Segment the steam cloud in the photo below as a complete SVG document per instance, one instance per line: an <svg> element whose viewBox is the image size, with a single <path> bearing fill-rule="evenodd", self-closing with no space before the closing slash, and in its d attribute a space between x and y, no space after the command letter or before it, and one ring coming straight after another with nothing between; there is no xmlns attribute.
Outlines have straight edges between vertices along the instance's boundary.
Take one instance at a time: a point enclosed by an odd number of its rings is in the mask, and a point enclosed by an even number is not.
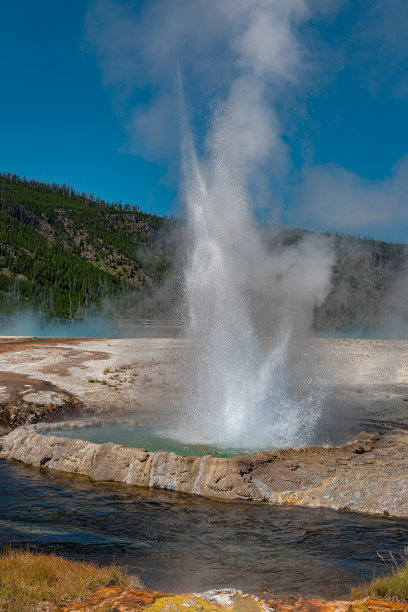
<svg viewBox="0 0 408 612"><path fill-rule="evenodd" d="M173 87L177 66L181 67L183 87L189 110L183 114L183 198L187 207L188 232L184 290L186 331L193 344L185 368L186 407L177 435L188 441L237 446L287 445L304 444L311 435L324 400L324 383L311 375L299 338L309 333L313 309L327 294L333 257L328 239L310 237L289 248L276 248L272 258L267 251L256 228L248 195L274 183L288 170L288 152L282 136L283 129L276 108L298 83L306 68L308 53L299 40L298 30L313 14L305 0L181 0L170 3L157 0L136 14L130 6L101 0L94 3L88 16L88 39L96 46L106 82L112 85L131 104L133 88L148 84L155 89L150 105L135 110L131 120L132 145L148 156L166 157L180 139L173 120L179 113ZM273 344L263 350L257 338L265 316L275 336ZM189 121L198 128L198 146L189 130ZM269 310L255 309L258 303L269 304ZM314 3L317 12L321 3Z"/></svg>
<svg viewBox="0 0 408 612"><path fill-rule="evenodd" d="M395 165L391 176L379 181L370 181L359 177L351 171L333 164L326 166L317 166L303 169L303 180L298 188L296 198L300 206L290 214L295 219L303 226L321 230L362 231L375 235L379 227L384 231L395 231L408 221L408 211L406 203L406 195L408 191L408 157L404 157Z"/></svg>
<svg viewBox="0 0 408 612"><path fill-rule="evenodd" d="M90 4L86 20L86 38L91 47L96 50L104 84L114 92L114 100L121 119L128 129L130 151L155 160L164 160L167 166L173 159L178 167L180 133L177 119L179 115L177 92L177 65L181 66L184 89L192 123L197 126L201 142L219 103L228 108L229 121L238 131L233 134L228 131L230 142L229 153L240 150L241 165L246 174L261 165L265 175L280 177L286 174L289 164L287 147L282 138L281 120L278 116L275 103L288 97L310 76L315 60L300 40L297 30L313 16L333 11L342 3L337 0L322 2L318 0L220 0L173 0L152 0L137 8L130 3L107 0L96 0ZM262 179L262 174L258 172L257 183Z"/></svg>
<svg viewBox="0 0 408 612"><path fill-rule="evenodd" d="M127 128L128 140L125 146L131 152L165 164L167 181L179 184L179 113L176 89L177 64L181 66L184 88L191 121L197 128L199 144L205 140L209 119L220 103L230 103L231 121L239 130L235 137L230 132L231 144L247 137L243 165L251 163L250 188L257 204L267 202L272 218L325 231L334 228L349 231L369 231L378 236L386 228L394 231L405 214L403 201L407 179L406 160L401 157L391 177L377 183L362 179L350 170L333 165L315 165L312 158L313 145L304 134L302 157L309 159L298 179L300 186L293 192L287 185L294 182L289 149L281 134L291 134L307 117L307 100L330 84L343 69L350 71L361 87L376 93L380 87L390 96L400 99L408 96L407 60L408 44L404 25L408 17L408 5L405 0L376 0L372 2L341 0L300 0L288 2L281 0L171 0L153 0L135 5L117 0L96 0L90 4L86 20L86 39L97 54L105 85L110 88L123 125ZM337 23L337 35L328 42L318 27ZM294 210L286 210L285 199L296 205ZM249 120L245 105L253 111ZM302 117L301 121L293 120L293 115ZM349 12L352 6L354 10L352 21Z"/></svg>

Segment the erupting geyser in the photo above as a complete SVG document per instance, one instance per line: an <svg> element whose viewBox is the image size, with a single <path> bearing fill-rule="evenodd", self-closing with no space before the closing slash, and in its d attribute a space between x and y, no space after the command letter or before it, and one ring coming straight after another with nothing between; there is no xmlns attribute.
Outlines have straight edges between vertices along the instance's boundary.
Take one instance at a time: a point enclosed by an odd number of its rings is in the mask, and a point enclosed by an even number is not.
<svg viewBox="0 0 408 612"><path fill-rule="evenodd" d="M128 84L134 83L134 72L147 60L146 71L155 92L151 106L134 116L135 133L146 139L147 150L172 149L175 141L173 96L166 90L178 62L185 74L187 98L192 101L191 126L198 127L199 145L196 152L190 130L185 127L183 140L184 198L187 206L188 234L183 303L186 335L191 343L191 350L183 369L185 387L184 412L170 434L190 443L251 448L303 445L309 442L320 412L325 391L324 381L312 374L305 347L299 345L299 339L308 335L314 306L324 300L328 290L332 261L329 244L324 239L308 237L272 256L261 243L249 202L255 195L260 202L271 185L271 176L280 187L289 167L288 148L282 137L284 131L277 108L286 107L292 96L286 95L293 85L303 81L305 58L309 55L299 36L299 29L314 14L307 0L216 0L210 2L200 1L167 7L168 3L160 3L130 30L129 49L137 48L143 63L130 61L132 73ZM267 316L272 320L273 341L263 348L260 338L259 318L254 316L254 304L260 294L262 304L271 303ZM208 130L203 129L203 116L207 116L209 104L213 111ZM155 38L144 39L144 31L153 32ZM183 112L185 126L188 113Z"/></svg>
<svg viewBox="0 0 408 612"><path fill-rule="evenodd" d="M224 130L220 119L212 134L212 154L204 161L199 159L193 145L191 134L187 133L184 160L188 217L188 254L185 269L185 333L191 343L184 369L185 385L185 407L176 435L187 443L255 449L306 445L311 439L326 393L324 377L311 376L306 355L299 346L295 352L293 344L302 314L298 310L306 304L297 294L302 287L287 288L296 283L298 274L308 277L307 267L311 265L310 244L273 258L265 251L252 218L245 191L224 148ZM280 324L269 348L263 348L255 330L250 294L257 282L271 283L273 274L280 274L286 270L288 283L281 283L278 312L273 314ZM323 277L319 276L314 288L326 285L330 267L325 264Z"/></svg>
<svg viewBox="0 0 408 612"><path fill-rule="evenodd" d="M290 247L272 254L263 246L249 203L250 186L264 182L265 174L259 170L267 167L269 176L279 169L286 152L280 124L274 106L277 94L299 78L302 50L295 33L296 25L309 17L309 9L302 0L280 0L276 2L217 3L221 21L228 28L228 37L222 41L229 68L224 77L223 100L219 98L213 120L198 154L190 130L185 126L183 151L184 193L187 209L188 240L184 279L185 332L192 345L183 370L185 386L184 411L172 434L189 443L254 449L305 445L311 441L325 396L324 376L313 373L305 344L299 344L300 339L308 335L314 306L323 301L329 289L333 258L328 240L309 236ZM270 306L267 315L272 321L273 337L266 348L262 346L254 313L254 302L259 294Z"/></svg>

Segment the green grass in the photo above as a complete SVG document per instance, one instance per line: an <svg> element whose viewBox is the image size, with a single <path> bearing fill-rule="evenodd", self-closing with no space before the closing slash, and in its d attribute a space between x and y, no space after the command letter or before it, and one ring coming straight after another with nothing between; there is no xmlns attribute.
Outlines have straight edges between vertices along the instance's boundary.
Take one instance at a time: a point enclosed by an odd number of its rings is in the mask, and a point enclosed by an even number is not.
<svg viewBox="0 0 408 612"><path fill-rule="evenodd" d="M34 554L28 551L10 549L0 556L0 611L5 612L34 612L42 601L57 606L73 601L81 601L92 595L101 588L109 586L136 587L141 585L137 580L114 566L100 567L90 563L69 561L56 555Z"/></svg>
<svg viewBox="0 0 408 612"><path fill-rule="evenodd" d="M351 593L353 599L362 599L368 597L378 599L382 599L393 602L399 602L408 603L408 549L405 549L404 553L401 557L401 561L398 563L390 552L390 561L388 564L381 555L378 555L382 561L388 565L390 571L386 575L373 578L373 580L353 589Z"/></svg>

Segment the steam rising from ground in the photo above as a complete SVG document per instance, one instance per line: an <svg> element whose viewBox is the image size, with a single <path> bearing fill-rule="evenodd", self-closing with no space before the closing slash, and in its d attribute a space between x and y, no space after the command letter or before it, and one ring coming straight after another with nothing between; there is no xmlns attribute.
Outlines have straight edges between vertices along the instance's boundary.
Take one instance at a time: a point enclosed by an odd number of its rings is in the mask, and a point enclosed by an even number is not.
<svg viewBox="0 0 408 612"><path fill-rule="evenodd" d="M276 116L266 100L266 84L296 79L298 67L298 48L292 25L307 14L304 3L296 0L290 1L280 2L219 3L230 11L231 29L239 22L239 38L233 35L231 40L237 68L224 102L219 104L206 140L205 153L200 159L195 149L191 133L185 127L184 169L189 241L185 277L186 336L191 340L191 350L184 368L186 394L185 411L176 435L189 442L242 447L299 446L307 443L312 435L325 398L325 379L312 375L301 338L309 332L314 306L322 302L328 292L333 259L328 241L323 238L305 240L270 257L263 245L252 216L246 188L264 159L282 148ZM270 297L270 318L273 322L274 338L271 346L262 347L256 332L254 300L261 295Z"/></svg>
<svg viewBox="0 0 408 612"><path fill-rule="evenodd" d="M192 110L184 113L183 182L188 224L184 292L185 332L191 343L189 358L184 365L185 410L176 429L177 436L190 442L252 447L299 445L308 443L321 410L325 393L325 382L312 372L311 360L301 339L309 334L314 307L323 301L328 291L333 257L329 241L322 237L306 238L291 247L279 249L279 237L273 255L268 254L255 223L249 194L279 203L280 195L268 189L281 181L288 168L288 155L277 108L290 98L289 93L303 81L311 57L300 40L299 32L313 14L326 10L321 2L301 0L183 0L172 2L153 0L140 9L108 0L94 0L87 16L87 38L96 47L106 83L115 88L117 96L130 102L133 88L150 86L152 93L148 102L136 109L129 124L132 150L157 159L177 159L174 149L177 110L173 84L178 64L185 80L183 87ZM261 346L260 335L266 330L274 336L268 346ZM197 148L187 125L187 115L198 133Z"/></svg>
<svg viewBox="0 0 408 612"><path fill-rule="evenodd" d="M217 155L204 162L199 161L190 141L190 147L186 153L187 177L186 187L190 243L188 264L185 271L186 333L192 344L185 370L186 401L184 414L176 435L189 442L241 447L296 446L307 444L313 434L325 397L325 379L312 374L302 336L309 331L314 305L324 299L329 286L331 267L330 245L323 239L317 243L305 239L296 247L286 249L272 258L267 253L253 223L244 189L223 155ZM275 335L271 345L263 348L257 336L251 299L255 290L259 294L271 293L275 300L270 306Z"/></svg>

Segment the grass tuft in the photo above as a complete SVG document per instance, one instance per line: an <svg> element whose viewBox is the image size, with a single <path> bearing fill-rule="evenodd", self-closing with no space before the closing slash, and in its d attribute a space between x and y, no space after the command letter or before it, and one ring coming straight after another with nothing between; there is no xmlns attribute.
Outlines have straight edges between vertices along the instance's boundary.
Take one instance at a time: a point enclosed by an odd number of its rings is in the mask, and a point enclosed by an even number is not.
<svg viewBox="0 0 408 612"><path fill-rule="evenodd" d="M48 555L32 553L28 551L10 549L0 556L0 611L5 612L32 612L45 603L55 606L59 606L70 601L81 601L92 595L101 588L110 586L133 587L141 586L136 578L128 575L114 566L99 567L90 563L70 561L53 554Z"/></svg>
<svg viewBox="0 0 408 612"><path fill-rule="evenodd" d="M404 553L398 562L390 552L390 561L388 562L379 554L377 553L380 558L388 567L388 574L376 577L372 580L358 587L352 589L351 594L354 599L362 599L368 597L382 599L392 602L399 602L408 603L408 548L405 548Z"/></svg>

